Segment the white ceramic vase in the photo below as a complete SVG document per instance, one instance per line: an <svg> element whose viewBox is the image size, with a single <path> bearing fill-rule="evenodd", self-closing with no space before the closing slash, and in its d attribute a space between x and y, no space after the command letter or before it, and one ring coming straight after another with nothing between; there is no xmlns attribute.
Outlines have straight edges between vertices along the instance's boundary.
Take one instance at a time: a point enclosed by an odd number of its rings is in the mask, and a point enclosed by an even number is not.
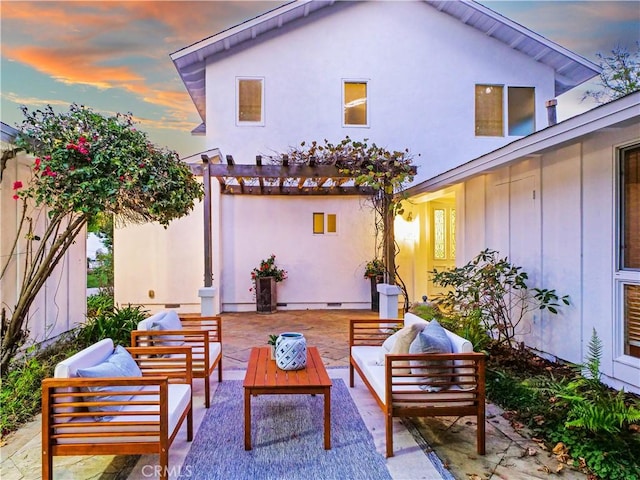
<svg viewBox="0 0 640 480"><path fill-rule="evenodd" d="M306 340L303 334L294 332L286 332L281 334L276 341L276 363L277 367L283 370L299 370L306 368L307 353Z"/></svg>

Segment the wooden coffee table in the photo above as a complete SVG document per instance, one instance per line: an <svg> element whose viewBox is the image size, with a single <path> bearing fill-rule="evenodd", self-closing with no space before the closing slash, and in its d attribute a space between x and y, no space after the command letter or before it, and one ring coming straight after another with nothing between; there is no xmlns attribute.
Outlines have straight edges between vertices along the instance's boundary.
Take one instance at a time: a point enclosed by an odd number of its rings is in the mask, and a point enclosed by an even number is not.
<svg viewBox="0 0 640 480"><path fill-rule="evenodd" d="M255 347L251 351L244 383L244 408L245 450L251 450L251 396L268 394L272 395L291 394L324 394L324 449L331 449L331 420L330 403L332 383L323 364L317 347L307 347L307 364L305 369L293 371L285 371L278 368L275 361L271 360L270 347Z"/></svg>

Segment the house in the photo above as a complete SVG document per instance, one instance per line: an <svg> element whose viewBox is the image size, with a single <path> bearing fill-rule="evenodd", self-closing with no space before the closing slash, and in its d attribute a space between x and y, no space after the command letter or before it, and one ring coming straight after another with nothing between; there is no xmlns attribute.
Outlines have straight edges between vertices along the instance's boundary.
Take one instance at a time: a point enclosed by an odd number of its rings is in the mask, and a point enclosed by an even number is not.
<svg viewBox="0 0 640 480"><path fill-rule="evenodd" d="M544 354L575 363L585 361L588 345L594 330L603 343L601 370L608 384L629 391L640 392L640 92L636 92L527 136L440 174L409 189L414 216L422 220L430 215L428 199L447 195L455 197L456 219L456 262L461 266L485 248L495 249L528 272L531 286L552 289L570 296L571 304L557 316L541 310L527 317L520 330L527 345ZM418 259L428 255L435 247L417 237L412 247Z"/></svg>
<svg viewBox="0 0 640 480"><path fill-rule="evenodd" d="M187 311L200 309L199 291L203 284L215 290L214 311L255 310L249 272L272 253L278 265L288 271L288 279L278 285L279 309L370 308L370 284L362 278L366 262L377 255L373 214L365 195L328 195L328 188L316 195L279 194L258 172L256 156L265 157L314 140L338 142L346 137L373 142L390 150L409 149L418 168L415 183L422 182L548 126L546 103L599 73L598 66L473 1L355 2L312 1L294 1L173 53L171 57L203 122L192 133L207 136L207 163L218 168L254 165L251 173L232 189L223 174L211 182L211 215L199 204L191 216L173 223L166 231L151 225L129 227L115 231L115 294L117 303L143 304L152 311L170 306ZM426 235L415 229L425 221L399 217L396 232L403 244L399 256L402 276L409 276L411 302L433 293L426 270L455 264L455 195L453 191L431 198L427 207L448 224L445 257L415 260L413 237ZM204 172L200 154L186 160ZM308 184L300 183L300 190L309 193Z"/></svg>
<svg viewBox="0 0 640 480"><path fill-rule="evenodd" d="M29 312L28 324L24 326L30 331L26 344L39 343L51 339L85 321L86 309L86 232L81 232L43 286ZM14 182L19 181L26 183L30 177L34 158L23 151L16 152L13 142L18 132L16 129L4 123L0 123L2 138L2 159L0 179L0 222L2 226L0 230L0 269L3 273L0 279L0 309L4 309L8 318L18 300L22 276L24 272L24 264L22 260L26 254L26 243L23 238L19 238L15 251L11 254L22 211L22 202L14 199ZM29 208L26 213L33 220L35 235L47 225L46 210Z"/></svg>

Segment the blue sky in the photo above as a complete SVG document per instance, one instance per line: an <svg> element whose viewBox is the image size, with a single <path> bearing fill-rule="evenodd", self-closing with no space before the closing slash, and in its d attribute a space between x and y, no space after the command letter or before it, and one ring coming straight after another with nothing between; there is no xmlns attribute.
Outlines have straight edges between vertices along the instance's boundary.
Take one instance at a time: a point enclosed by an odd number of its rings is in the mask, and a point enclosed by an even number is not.
<svg viewBox="0 0 640 480"><path fill-rule="evenodd" d="M26 105L31 111L50 103L56 111L66 110L70 103L80 103L105 113L131 112L154 143L176 150L181 156L193 154L208 148L203 137L192 137L189 132L201 122L169 56L170 53L286 3L273 1L150 1L30 2L2 0L0 4L0 120L12 126L21 121L20 105ZM608 53L619 44L635 51L635 41L640 40L640 1L481 1L480 3L597 64L596 53ZM561 121L594 107L591 101L579 102L584 89L596 86L592 83L559 97L558 116Z"/></svg>

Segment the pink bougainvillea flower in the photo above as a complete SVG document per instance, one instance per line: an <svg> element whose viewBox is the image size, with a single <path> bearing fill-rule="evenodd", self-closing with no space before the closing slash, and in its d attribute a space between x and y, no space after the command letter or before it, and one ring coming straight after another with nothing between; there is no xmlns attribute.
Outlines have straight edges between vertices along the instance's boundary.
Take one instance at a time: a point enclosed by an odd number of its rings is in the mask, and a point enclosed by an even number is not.
<svg viewBox="0 0 640 480"><path fill-rule="evenodd" d="M18 200L19 198L20 197L16 194L14 194L13 197L14 200Z"/></svg>
<svg viewBox="0 0 640 480"><path fill-rule="evenodd" d="M78 142L81 144L87 143L85 142L87 141L86 137L82 136L78 139Z"/></svg>
<svg viewBox="0 0 640 480"><path fill-rule="evenodd" d="M13 184L13 190L17 190L23 187L23 183L20 181L15 181Z"/></svg>
<svg viewBox="0 0 640 480"><path fill-rule="evenodd" d="M38 157L36 157L35 160L34 170L38 171L40 169L41 159Z"/></svg>
<svg viewBox="0 0 640 480"><path fill-rule="evenodd" d="M82 146L78 148L78 150L79 152L84 155L88 155L89 151L86 147Z"/></svg>

